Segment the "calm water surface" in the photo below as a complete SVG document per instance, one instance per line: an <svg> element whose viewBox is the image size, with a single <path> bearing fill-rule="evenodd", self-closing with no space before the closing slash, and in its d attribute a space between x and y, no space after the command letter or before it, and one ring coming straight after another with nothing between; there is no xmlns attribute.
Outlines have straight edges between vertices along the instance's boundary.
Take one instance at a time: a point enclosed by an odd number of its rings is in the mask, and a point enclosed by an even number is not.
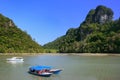
<svg viewBox="0 0 120 80"><path fill-rule="evenodd" d="M120 57L114 56L106 56L102 57L90 56L86 56L68 55L40 55L38 56L23 56L24 60L24 62L14 63L16 62L8 62L7 63L6 58L13 57L11 56L0 56L0 80L120 80ZM43 77L35 76L27 73L29 66L33 66L31 65L47 65L54 66L56 68L61 68L64 70L58 75L52 75L52 76L47 78Z"/></svg>

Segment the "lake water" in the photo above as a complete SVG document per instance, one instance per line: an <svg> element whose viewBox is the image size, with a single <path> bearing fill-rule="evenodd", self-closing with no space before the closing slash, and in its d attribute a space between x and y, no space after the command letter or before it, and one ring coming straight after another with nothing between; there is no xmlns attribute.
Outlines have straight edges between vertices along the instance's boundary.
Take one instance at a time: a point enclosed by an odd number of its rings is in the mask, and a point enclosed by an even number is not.
<svg viewBox="0 0 120 80"><path fill-rule="evenodd" d="M14 63L16 62L7 62L6 59L11 57L13 56L0 56L0 80L120 80L120 57L116 56L86 56L68 55L40 55L38 56L23 56L24 60L24 62ZM33 66L31 65L47 65L54 66L56 68L60 68L64 70L58 75L53 75L50 77L43 77L32 75L27 73L29 66Z"/></svg>

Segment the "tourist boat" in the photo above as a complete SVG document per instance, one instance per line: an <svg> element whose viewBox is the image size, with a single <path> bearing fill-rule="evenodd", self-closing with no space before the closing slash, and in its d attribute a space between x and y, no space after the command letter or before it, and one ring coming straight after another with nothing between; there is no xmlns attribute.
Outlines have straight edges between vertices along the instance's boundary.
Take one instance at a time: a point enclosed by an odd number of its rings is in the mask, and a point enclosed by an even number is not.
<svg viewBox="0 0 120 80"><path fill-rule="evenodd" d="M31 67L30 67L28 72L32 74L40 76L49 77L53 74L57 74L61 71L63 70L61 69L54 69L50 66L33 66Z"/></svg>
<svg viewBox="0 0 120 80"><path fill-rule="evenodd" d="M25 60L21 57L11 57L13 58L8 58L5 60L10 61L21 61Z"/></svg>
<svg viewBox="0 0 120 80"><path fill-rule="evenodd" d="M45 77L49 77L53 74L51 73L45 69L47 68L48 69L50 67L46 67L36 66L32 66L31 68L30 66L28 73L33 74L39 76Z"/></svg>

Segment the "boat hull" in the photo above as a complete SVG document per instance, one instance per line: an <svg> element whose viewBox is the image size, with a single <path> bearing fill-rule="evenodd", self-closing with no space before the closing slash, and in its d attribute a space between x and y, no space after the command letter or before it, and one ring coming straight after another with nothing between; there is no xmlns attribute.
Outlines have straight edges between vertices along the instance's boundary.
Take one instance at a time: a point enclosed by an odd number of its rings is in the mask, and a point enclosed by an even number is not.
<svg viewBox="0 0 120 80"><path fill-rule="evenodd" d="M25 60L21 57L11 57L13 58L8 58L5 60L10 61L23 61Z"/></svg>
<svg viewBox="0 0 120 80"><path fill-rule="evenodd" d="M53 74L51 73L45 73L47 72L39 74L35 72L28 71L28 73L38 76L47 77L49 77Z"/></svg>
<svg viewBox="0 0 120 80"><path fill-rule="evenodd" d="M7 61L25 61L22 59L7 59Z"/></svg>
<svg viewBox="0 0 120 80"><path fill-rule="evenodd" d="M61 69L51 69L50 72L54 74L58 74L63 70Z"/></svg>

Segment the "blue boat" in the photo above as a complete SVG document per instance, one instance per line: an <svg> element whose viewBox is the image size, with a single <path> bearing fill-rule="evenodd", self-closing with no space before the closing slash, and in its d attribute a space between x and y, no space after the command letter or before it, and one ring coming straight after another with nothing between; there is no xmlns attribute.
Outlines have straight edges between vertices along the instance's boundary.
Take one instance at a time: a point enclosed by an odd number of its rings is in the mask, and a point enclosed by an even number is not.
<svg viewBox="0 0 120 80"><path fill-rule="evenodd" d="M55 69L50 66L45 66L41 65L43 66L40 65L38 66L34 66L30 67L28 72L32 74L40 76L49 77L53 74L58 74L63 70L61 69Z"/></svg>
<svg viewBox="0 0 120 80"><path fill-rule="evenodd" d="M38 76L49 77L53 74L45 69L50 69L50 67L46 66L32 66L31 68L30 66L28 73L33 74Z"/></svg>

